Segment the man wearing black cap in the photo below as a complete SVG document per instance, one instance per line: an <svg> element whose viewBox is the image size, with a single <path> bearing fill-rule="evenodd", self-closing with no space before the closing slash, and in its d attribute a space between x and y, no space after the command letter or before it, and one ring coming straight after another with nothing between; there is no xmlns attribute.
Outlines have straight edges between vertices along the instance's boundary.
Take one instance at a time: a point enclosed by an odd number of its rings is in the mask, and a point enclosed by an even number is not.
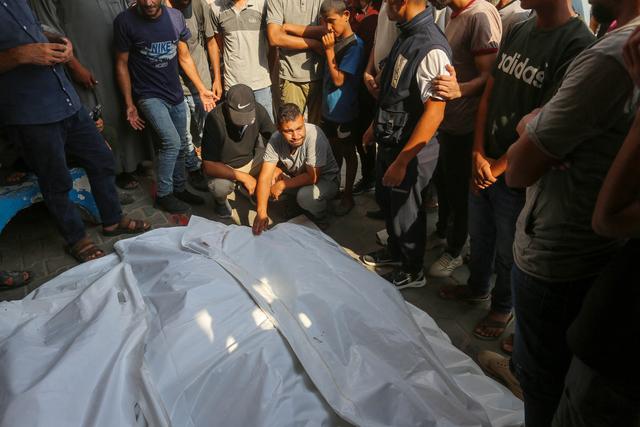
<svg viewBox="0 0 640 427"><path fill-rule="evenodd" d="M232 211L226 197L236 188L237 182L252 196L256 187L256 179L260 170L264 148L260 136L268 140L276 129L265 108L261 105L256 103L252 89L246 85L238 84L228 89L226 96L226 101L221 103L208 114L205 124L202 142L203 171L210 179L209 188L214 197L216 213L223 218L230 218Z"/></svg>

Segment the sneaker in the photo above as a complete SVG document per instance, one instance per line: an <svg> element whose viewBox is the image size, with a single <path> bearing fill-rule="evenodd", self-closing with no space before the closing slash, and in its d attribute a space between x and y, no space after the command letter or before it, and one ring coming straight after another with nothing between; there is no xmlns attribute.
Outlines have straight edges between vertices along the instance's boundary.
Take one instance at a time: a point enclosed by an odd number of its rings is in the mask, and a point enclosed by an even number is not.
<svg viewBox="0 0 640 427"><path fill-rule="evenodd" d="M480 351L477 357L479 366L490 376L502 383L519 399L523 401L523 396L522 389L519 382L512 372L509 366L510 359L504 357L497 353L489 351Z"/></svg>
<svg viewBox="0 0 640 427"><path fill-rule="evenodd" d="M169 194L161 197L156 197L156 205L163 210L173 214L181 214L188 213L192 208L187 204L178 199L174 194Z"/></svg>
<svg viewBox="0 0 640 427"><path fill-rule="evenodd" d="M386 248L384 248L377 251L361 256L360 259L365 265L376 267L387 266L401 266L401 261L393 258L388 252Z"/></svg>
<svg viewBox="0 0 640 427"><path fill-rule="evenodd" d="M195 171L189 172L188 183L195 189L199 191L208 191L208 180L203 174L201 170L197 170Z"/></svg>
<svg viewBox="0 0 640 427"><path fill-rule="evenodd" d="M216 214L221 218L230 218L232 215L232 209L230 204L228 200L225 200L224 203L220 203L216 201L214 201L215 206L214 209Z"/></svg>
<svg viewBox="0 0 640 427"><path fill-rule="evenodd" d="M417 288L422 287L426 285L426 280L422 268L417 272L413 273L407 272L401 269L398 269L381 276L393 284L395 288L399 290L411 287Z"/></svg>
<svg viewBox="0 0 640 427"><path fill-rule="evenodd" d="M454 258L448 252L444 252L437 261L432 264L429 270L429 275L435 277L450 277L454 270L459 267L463 264L462 257L460 256Z"/></svg>
<svg viewBox="0 0 640 427"><path fill-rule="evenodd" d="M446 243L446 238L441 237L437 231L435 231L427 237L426 246L425 245L426 250L431 250L445 245Z"/></svg>
<svg viewBox="0 0 640 427"><path fill-rule="evenodd" d="M360 179L354 186L352 192L353 195L359 195L364 193L371 192L375 190L375 182L366 181L362 179Z"/></svg>
<svg viewBox="0 0 640 427"><path fill-rule="evenodd" d="M204 204L204 199L201 197L190 192L186 190L185 190L178 192L174 191L174 196L180 200L187 203L194 205L200 205Z"/></svg>
<svg viewBox="0 0 640 427"><path fill-rule="evenodd" d="M384 214L382 210L377 210L375 211L367 211L365 214L365 216L371 219L380 220L384 220Z"/></svg>

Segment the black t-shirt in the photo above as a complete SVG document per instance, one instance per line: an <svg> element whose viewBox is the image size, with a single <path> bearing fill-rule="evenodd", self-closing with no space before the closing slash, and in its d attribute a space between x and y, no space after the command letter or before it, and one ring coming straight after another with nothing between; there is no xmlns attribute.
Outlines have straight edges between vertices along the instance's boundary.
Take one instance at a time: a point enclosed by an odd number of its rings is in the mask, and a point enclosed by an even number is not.
<svg viewBox="0 0 640 427"><path fill-rule="evenodd" d="M208 114L205 124L202 141L202 159L208 161L221 162L233 168L239 168L250 162L254 157L255 149L262 144L261 135L267 142L276 129L263 105L256 104L256 119L254 123L247 126L244 130L232 124L226 112L226 103L221 103Z"/></svg>
<svg viewBox="0 0 640 427"><path fill-rule="evenodd" d="M601 373L622 381L637 385L640 380L640 372L636 367L638 359L637 346L640 342L640 254L640 239L635 239L628 242L618 253L597 279L585 299L580 313L568 331L568 339L571 350L580 360Z"/></svg>
<svg viewBox="0 0 640 427"><path fill-rule="evenodd" d="M552 97L559 85L568 66L575 56L596 39L581 19L576 16L560 26L552 29L541 29L536 27L536 16L516 25L503 40L493 71L494 84L488 111L485 132L485 150L488 157L500 158L518 138L516 127L522 117L534 109L543 105Z"/></svg>

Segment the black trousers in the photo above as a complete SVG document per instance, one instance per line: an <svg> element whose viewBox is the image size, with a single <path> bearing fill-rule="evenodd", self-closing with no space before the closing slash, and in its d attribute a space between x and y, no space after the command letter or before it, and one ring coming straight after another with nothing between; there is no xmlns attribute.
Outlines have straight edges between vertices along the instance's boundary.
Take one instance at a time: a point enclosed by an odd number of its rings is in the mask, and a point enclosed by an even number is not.
<svg viewBox="0 0 640 427"><path fill-rule="evenodd" d="M438 137L440 148L439 158L434 180L437 189L439 206L438 211L438 221L436 227L438 235L447 239L446 252L455 257L459 256L467 238L468 232L468 209L469 187L471 172L471 160L473 141L473 133L461 135L454 135L444 132L439 132Z"/></svg>
<svg viewBox="0 0 640 427"><path fill-rule="evenodd" d="M422 208L422 193L432 176L435 166L435 162L421 164L416 157L409 163L403 183L396 187L386 187L382 185L382 179L389 166L394 162L402 147L389 147L379 146L376 167L376 200L384 214L386 229L389 236L387 248L393 257L402 261L402 268L409 272L416 272L422 269L426 240L426 214ZM430 148L437 150L437 145Z"/></svg>
<svg viewBox="0 0 640 427"><path fill-rule="evenodd" d="M72 187L72 181L67 164L66 156L68 155L85 169L91 186L91 191L98 207L103 225L107 226L119 223L123 215L115 185L115 163L113 154L98 131L94 122L84 107L75 114L58 122L46 124L11 126L7 128L11 139L19 143L24 159L37 176L45 204L54 218L61 233L69 245L75 244L85 236L85 228L80 215L68 195Z"/></svg>

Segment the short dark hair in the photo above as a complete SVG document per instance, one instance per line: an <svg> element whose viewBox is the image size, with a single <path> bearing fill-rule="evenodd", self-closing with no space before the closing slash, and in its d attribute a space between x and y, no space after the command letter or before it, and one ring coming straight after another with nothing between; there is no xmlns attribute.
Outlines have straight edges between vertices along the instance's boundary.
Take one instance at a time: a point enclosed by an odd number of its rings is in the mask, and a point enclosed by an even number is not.
<svg viewBox="0 0 640 427"><path fill-rule="evenodd" d="M277 121L278 126L282 125L283 123L293 121L297 119L298 117L302 115L301 111L297 105L292 103L284 103L280 108L278 112Z"/></svg>
<svg viewBox="0 0 640 427"><path fill-rule="evenodd" d="M321 5L320 10L320 15L324 17L328 16L332 11L342 16L347 9L347 6L344 0L324 0Z"/></svg>

